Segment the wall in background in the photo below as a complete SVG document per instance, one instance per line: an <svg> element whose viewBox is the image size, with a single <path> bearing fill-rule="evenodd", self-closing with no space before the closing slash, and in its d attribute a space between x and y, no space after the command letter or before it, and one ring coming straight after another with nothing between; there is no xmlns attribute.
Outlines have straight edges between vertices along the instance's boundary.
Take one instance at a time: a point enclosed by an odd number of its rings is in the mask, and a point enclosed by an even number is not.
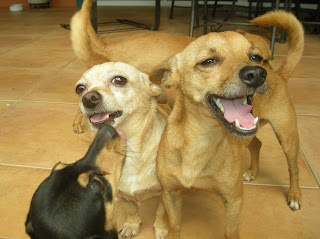
<svg viewBox="0 0 320 239"><path fill-rule="evenodd" d="M50 7L67 7L76 6L76 0L50 0ZM17 4L24 4L24 6L28 6L27 0L0 0L0 7L9 7L10 5Z"/></svg>

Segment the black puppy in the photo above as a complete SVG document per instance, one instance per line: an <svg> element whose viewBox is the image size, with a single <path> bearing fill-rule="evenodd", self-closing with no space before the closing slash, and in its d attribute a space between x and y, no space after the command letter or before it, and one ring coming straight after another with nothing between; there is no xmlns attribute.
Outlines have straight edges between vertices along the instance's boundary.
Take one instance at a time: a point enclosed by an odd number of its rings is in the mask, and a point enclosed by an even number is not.
<svg viewBox="0 0 320 239"><path fill-rule="evenodd" d="M106 203L112 203L113 199L112 189L110 183L104 178L105 172L103 172L97 164L97 157L106 144L110 144L119 136L116 130L112 126L104 125L99 130L85 157L72 164L67 165L60 162L54 166L49 177L44 180L40 185L33 196L29 212L25 224L27 234L33 239L88 239L86 238L95 239L101 238L108 239L118 239L117 229L113 228L107 231L105 228L108 223L106 213Z"/></svg>

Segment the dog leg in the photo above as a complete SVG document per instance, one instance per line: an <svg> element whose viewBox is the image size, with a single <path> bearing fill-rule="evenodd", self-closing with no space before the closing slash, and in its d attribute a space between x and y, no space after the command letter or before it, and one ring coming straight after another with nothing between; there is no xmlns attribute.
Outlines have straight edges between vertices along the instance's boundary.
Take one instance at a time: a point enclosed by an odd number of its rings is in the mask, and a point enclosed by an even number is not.
<svg viewBox="0 0 320 239"><path fill-rule="evenodd" d="M83 116L79 108L78 111L76 115L76 117L73 123L73 129L75 133L80 134L84 132L83 128L82 127L81 123Z"/></svg>
<svg viewBox="0 0 320 239"><path fill-rule="evenodd" d="M254 137L252 141L250 143L248 147L251 157L251 164L249 169L244 173L243 177L245 181L250 181L254 180L257 176L259 172L259 157L260 151L262 144L260 140L256 137Z"/></svg>
<svg viewBox="0 0 320 239"><path fill-rule="evenodd" d="M235 239L239 238L240 220L240 218L243 201L242 192L241 195L232 195L226 194L229 196L224 197L225 201L226 219L226 225L225 238L228 239Z"/></svg>
<svg viewBox="0 0 320 239"><path fill-rule="evenodd" d="M141 221L139 214L139 210L138 206L135 202L126 200L126 199L119 200L121 201L119 202L125 206L126 213L126 217L127 215L126 221L122 227L119 232L123 239L124 238L130 238L138 235L140 233L139 232Z"/></svg>
<svg viewBox="0 0 320 239"><path fill-rule="evenodd" d="M285 125L290 125L290 127L278 127L272 123L271 125L286 156L287 161L288 165L290 180L290 188L288 198L288 204L290 208L294 211L300 209L302 204L301 198L302 198L301 192L299 186L299 174L298 163L299 145L299 141L296 123L289 122L291 123Z"/></svg>
<svg viewBox="0 0 320 239"><path fill-rule="evenodd" d="M182 205L182 201L181 190L175 191L170 191L162 189L162 202L167 213L168 217L169 230L166 239L180 239L181 214Z"/></svg>
<svg viewBox="0 0 320 239"><path fill-rule="evenodd" d="M161 199L160 197L159 199L158 206L156 214L156 217L154 225L155 235L155 239L165 239L168 233L168 226L167 215Z"/></svg>

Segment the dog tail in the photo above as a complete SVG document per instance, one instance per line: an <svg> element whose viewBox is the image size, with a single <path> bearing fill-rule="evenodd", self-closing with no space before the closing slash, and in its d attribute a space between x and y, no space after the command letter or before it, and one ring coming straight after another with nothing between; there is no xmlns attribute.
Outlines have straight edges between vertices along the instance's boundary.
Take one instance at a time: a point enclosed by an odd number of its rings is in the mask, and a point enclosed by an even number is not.
<svg viewBox="0 0 320 239"><path fill-rule="evenodd" d="M82 165L94 164L97 158L102 150L108 142L114 139L120 135L118 133L112 126L108 125L104 125L98 130L97 134L84 157L81 161Z"/></svg>
<svg viewBox="0 0 320 239"><path fill-rule="evenodd" d="M106 44L101 40L95 32L90 22L90 13L92 5L93 0L84 0L81 10L74 15L71 20L71 36L72 46L75 53L78 58L82 61L89 67L91 67L97 64L101 64L105 62L109 62L111 60L107 56L101 53L97 52L92 48L91 43L93 42L98 49L104 49Z"/></svg>
<svg viewBox="0 0 320 239"><path fill-rule="evenodd" d="M287 34L288 44L288 53L284 61L280 67L277 71L279 74L283 74L290 75L295 67L298 63L303 53L304 43L304 31L302 25L292 13L286 12L282 10L273 11L256 18L250 20L250 22L257 25L266 26L275 26L281 28L285 30Z"/></svg>

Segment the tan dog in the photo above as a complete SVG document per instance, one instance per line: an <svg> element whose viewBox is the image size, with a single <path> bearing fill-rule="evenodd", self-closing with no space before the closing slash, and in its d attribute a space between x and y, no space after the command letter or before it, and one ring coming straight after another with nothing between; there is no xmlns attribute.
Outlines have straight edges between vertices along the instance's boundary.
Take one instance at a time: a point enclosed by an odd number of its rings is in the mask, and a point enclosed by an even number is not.
<svg viewBox="0 0 320 239"><path fill-rule="evenodd" d="M95 32L90 22L90 11L93 0L84 0L81 10L74 15L71 21L71 38L74 51L77 57L89 67L107 62L116 62L118 61L130 64L139 70L149 75L153 69L170 57L183 50L194 38L164 34L153 32L138 34L121 39L114 40L107 43L101 40ZM83 129L81 125L82 116L80 110L75 119L73 126L75 133L83 133ZM161 98L160 97L159 102L165 102L165 99Z"/></svg>
<svg viewBox="0 0 320 239"><path fill-rule="evenodd" d="M160 73L159 69L159 63L184 49L194 38L179 36L175 36L151 32L139 34L122 39L107 43L103 42L94 31L90 23L90 9L92 4L92 0L85 0L81 10L73 18L71 24L71 37L73 44L73 48L77 56L86 64L91 67L93 65L116 60L129 63L144 72L148 73L152 72L151 80L155 83L159 84L161 77L154 75ZM288 200L290 208L295 210L301 207L301 194L299 188L299 184L297 162L298 140L296 136L294 144L289 138L298 134L287 131L288 136L279 138L280 142L283 147L284 152L288 151L287 156L290 174L290 190ZM257 177L259 169L259 151L261 147L261 142L255 139L249 147L252 157L252 163L250 168L244 176L245 180L250 181ZM258 36L246 33L242 31L241 33L253 44L259 49L264 59L264 67L268 68L268 72L274 75L274 72L268 64L268 59L270 55L269 47L265 40ZM295 56L291 58L291 53L289 53L286 61L292 70L302 54L303 42L303 34L299 33L295 38L299 37L299 44L295 45L290 51L294 52ZM279 107L284 107L292 109L292 104L287 93L287 86L283 86L281 91L286 101L274 100L282 97L276 97L267 104L259 104L259 108L263 109L273 102L277 104L274 109L281 111ZM81 125L82 116L79 111L73 125L75 133L83 133ZM168 103L173 106L173 87L170 89L165 89ZM270 85L271 89L278 85L278 81L279 74L275 73L278 75L276 78L270 78ZM281 82L286 85L286 80L282 80L282 77L288 79L290 71L281 73ZM265 114L273 114L272 110L266 111L262 116L271 121L272 115L270 117ZM273 90L267 91L271 94L279 94L279 88L277 91ZM259 25L266 24L262 22L253 20L252 23ZM297 32L302 31L300 26L293 22L294 26L298 27ZM296 131L295 123L289 129ZM295 112L292 110L282 111L291 114ZM295 113L291 118L292 121L295 122ZM286 28L287 21L281 26ZM279 126L272 128L276 131ZM165 101L161 98L160 102ZM272 24L277 24L273 21ZM273 118L273 121L277 120Z"/></svg>
<svg viewBox="0 0 320 239"><path fill-rule="evenodd" d="M267 72L264 68L263 52L242 35L234 32L225 32L221 33L211 33L195 40L180 53L168 60L169 61L152 76L165 77L164 82L166 86L177 87L174 107L170 116L160 144L157 163L157 172L162 188L162 194L157 213L155 225L156 239L164 238L175 239L180 238L181 204L181 193L184 189L205 190L211 191L220 195L225 203L226 215L226 223L225 238L238 238L243 190L242 175L244 168L245 149L250 144L251 153L254 152L252 138L257 130L257 119L250 113L251 109L254 115L264 118L264 108L268 108L266 100L272 100L269 95L261 108L258 99L265 97L261 94L267 90L266 81ZM278 22L289 23L289 29L294 31L288 34L290 43L301 38L300 28L296 29L298 22L293 15L277 12L259 18L259 25L278 25ZM289 55L295 51L291 44ZM168 225L166 225L166 212L168 217ZM288 69L286 62L282 67ZM251 97L255 101L250 105ZM268 75L267 82L271 79ZM289 114L281 117L289 117ZM275 76L271 72L271 77Z"/></svg>
<svg viewBox="0 0 320 239"><path fill-rule="evenodd" d="M166 123L170 108L165 105L158 105L157 99L161 94L161 88L151 83L147 75L137 70L133 67L127 64L118 62L119 63L107 63L95 66L85 73L81 79L76 83L76 92L78 93L80 101L80 109L89 121L90 126L93 132L102 125L109 124L125 134L127 146L126 157L118 184L118 197L121 203L125 206L127 217L125 224L121 228L120 233L122 237L131 237L138 234L141 221L138 210L138 206L141 201L160 194L161 187L157 178L156 171L156 160L159 143Z"/></svg>
<svg viewBox="0 0 320 239"><path fill-rule="evenodd" d="M279 141L286 156L288 164L290 177L290 188L288 198L288 202L289 206L293 211L301 209L301 193L299 187L299 171L298 167L299 141L298 135L296 113L288 92L287 83L292 72L302 56L304 44L304 34L302 25L294 16L283 11L277 11L254 19L250 22L257 25L272 26L276 26L283 29L287 32L289 49L286 58L280 68L276 70L272 69L268 61L264 61L263 66L268 71L268 91L262 95L255 95L252 100L253 110L254 115L259 117L261 125L270 123ZM252 159L250 169L244 175L244 180L249 181L253 180L257 177L259 170L259 154L261 146L260 140L255 136L249 147ZM261 49L268 49L267 43L261 38L255 35L242 32L248 40ZM264 59L269 59L269 51L265 50Z"/></svg>
<svg viewBox="0 0 320 239"><path fill-rule="evenodd" d="M90 22L90 11L93 0L84 0L81 10L74 15L71 21L71 35L72 45L75 53L81 61L82 61L89 67L99 64L112 61L113 62L120 61L131 65L143 72L149 74L158 65L170 57L184 49L194 38L183 36L178 36L158 33L150 31L141 34L137 34L124 38L106 42L102 41L94 31Z"/></svg>

